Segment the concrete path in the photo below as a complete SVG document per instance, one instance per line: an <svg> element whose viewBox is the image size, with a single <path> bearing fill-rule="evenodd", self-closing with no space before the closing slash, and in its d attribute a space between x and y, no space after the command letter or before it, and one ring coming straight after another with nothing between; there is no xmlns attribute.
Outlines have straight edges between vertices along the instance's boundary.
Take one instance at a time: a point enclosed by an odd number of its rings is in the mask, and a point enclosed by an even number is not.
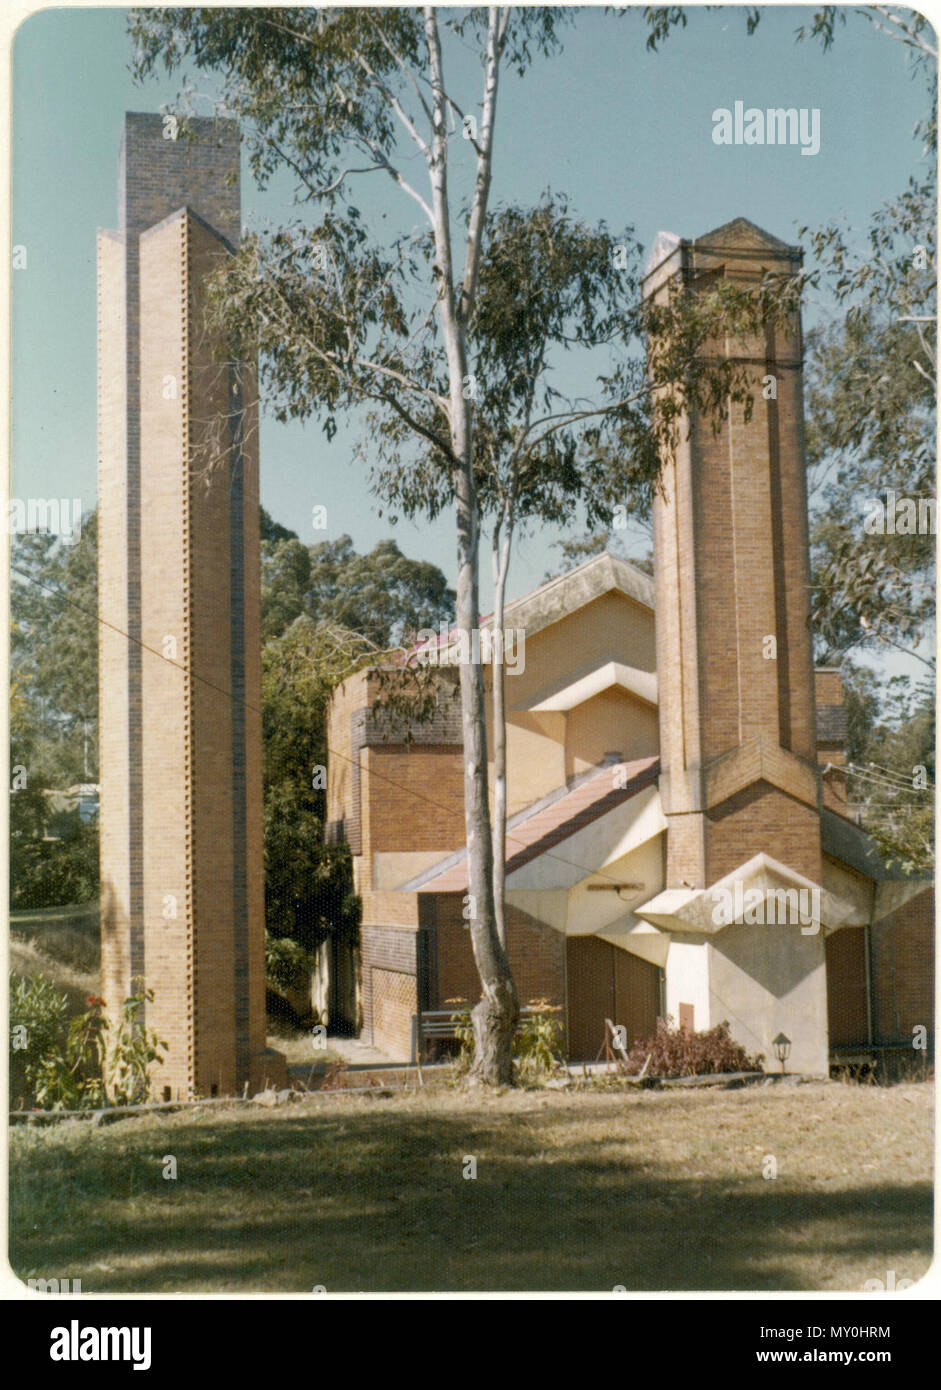
<svg viewBox="0 0 941 1390"><path fill-rule="evenodd" d="M328 1050L343 1057L350 1069L357 1067L398 1066L408 1063L408 1058L396 1059L384 1052L358 1039L328 1035L327 1042Z"/></svg>

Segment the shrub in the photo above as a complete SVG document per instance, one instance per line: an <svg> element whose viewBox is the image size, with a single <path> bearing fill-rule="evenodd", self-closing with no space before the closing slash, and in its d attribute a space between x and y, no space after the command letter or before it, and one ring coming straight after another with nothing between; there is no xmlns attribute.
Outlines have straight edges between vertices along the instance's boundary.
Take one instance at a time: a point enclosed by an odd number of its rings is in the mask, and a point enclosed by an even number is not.
<svg viewBox="0 0 941 1390"><path fill-rule="evenodd" d="M166 1044L140 1023L138 1015L145 1002L153 1002L153 990L145 990L142 982L135 981L135 992L125 1002L109 1055L108 1045L108 1021L103 1014L104 1000L91 994L87 999L88 1008L66 1025L67 997L40 975L26 980L13 979L11 986L11 1060L15 1094L16 1070L20 1071L28 1103L43 1109L72 1109L95 1108L108 1104L125 1105L147 1100L150 1090L149 1072L152 1065L161 1063Z"/></svg>
<svg viewBox="0 0 941 1390"><path fill-rule="evenodd" d="M150 1096L150 1071L152 1064L162 1065L161 1050L165 1051L167 1046L153 1030L148 1030L139 1020L138 1016L145 1003L154 1002L153 989L145 989L143 980L136 980L136 991L124 1002L121 1016L108 1062L111 1104L127 1105L145 1102Z"/></svg>
<svg viewBox="0 0 941 1390"><path fill-rule="evenodd" d="M530 1005L539 1012L523 1017L514 1039L513 1051L518 1079L523 1082L537 1082L553 1071L560 1062L563 1031L560 1021L553 1016L559 1012L558 1008L540 1000ZM463 1079L469 1073L474 1057L474 1036L470 1010L465 1008L452 1014L459 1049L452 1074L455 1079Z"/></svg>
<svg viewBox="0 0 941 1390"><path fill-rule="evenodd" d="M37 1088L42 1085L47 1058L64 1055L67 1030L68 997L44 977L39 975L26 978L10 977L10 1072L11 1096L29 1103L35 1101Z"/></svg>
<svg viewBox="0 0 941 1390"><path fill-rule="evenodd" d="M458 1055L454 1063L452 1075L456 1080L461 1080L467 1076L473 1063L475 1047L473 1026L469 1006L452 1015L452 1021L455 1026L455 1032L459 1045Z"/></svg>
<svg viewBox="0 0 941 1390"><path fill-rule="evenodd" d="M671 1026L672 1019L658 1019L655 1036L644 1040L638 1040L629 1054L625 1068L628 1075L639 1075L649 1058L646 1075L660 1077L702 1075L761 1070L762 1056L750 1057L742 1046L730 1037L728 1022L723 1022L710 1030L697 1032Z"/></svg>
<svg viewBox="0 0 941 1390"><path fill-rule="evenodd" d="M272 989L279 991L304 988L311 966L309 953L297 942L290 938L277 938L268 934L266 938L265 959L267 980Z"/></svg>
<svg viewBox="0 0 941 1390"><path fill-rule="evenodd" d="M563 1030L560 1020L555 1015L561 1011L541 999L531 1005L537 1012L524 1016L514 1041L514 1049L518 1078L523 1081L537 1081L548 1075L561 1063Z"/></svg>

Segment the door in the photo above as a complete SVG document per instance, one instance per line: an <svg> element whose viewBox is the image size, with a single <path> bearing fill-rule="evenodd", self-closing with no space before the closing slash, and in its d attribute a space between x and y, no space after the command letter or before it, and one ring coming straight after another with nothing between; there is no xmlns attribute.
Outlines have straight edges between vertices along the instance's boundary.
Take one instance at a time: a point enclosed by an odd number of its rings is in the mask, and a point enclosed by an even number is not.
<svg viewBox="0 0 941 1390"><path fill-rule="evenodd" d="M660 968L596 936L569 937L566 944L566 994L569 1061L594 1061L605 1045L605 1018L625 1028L628 1051L637 1038L646 1038L655 1032L660 1005Z"/></svg>
<svg viewBox="0 0 941 1390"><path fill-rule="evenodd" d="M866 1044L868 1033L868 1018L866 988L866 929L859 927L844 927L828 935L825 940L829 1042L830 1048Z"/></svg>

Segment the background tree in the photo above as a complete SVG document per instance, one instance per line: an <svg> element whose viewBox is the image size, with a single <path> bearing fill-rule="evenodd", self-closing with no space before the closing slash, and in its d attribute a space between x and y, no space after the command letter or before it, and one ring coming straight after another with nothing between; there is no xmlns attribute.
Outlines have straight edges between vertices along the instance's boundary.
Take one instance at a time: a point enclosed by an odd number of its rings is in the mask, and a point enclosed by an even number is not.
<svg viewBox="0 0 941 1390"><path fill-rule="evenodd" d="M262 659L265 899L266 929L273 941L291 941L308 954L330 936L354 946L358 940L359 904L354 894L349 846L325 844L327 747L326 720L329 698L336 685L372 647L349 635L300 615L286 632L264 643Z"/></svg>
<svg viewBox="0 0 941 1390"><path fill-rule="evenodd" d="M455 597L438 567L403 555L394 539L380 540L368 555L357 554L349 535L304 546L295 532L280 526L262 535L262 598L264 639L282 634L297 617L305 614L315 622L328 622L368 638L379 650L402 645L421 628L452 621Z"/></svg>
<svg viewBox="0 0 941 1390"><path fill-rule="evenodd" d="M12 689L10 732L12 778L10 798L10 903L13 910L85 903L95 897L98 887L98 842L96 821L86 822L77 811L56 817L54 829L49 792L97 780L97 547L95 514L84 517L80 537L73 545L46 533L15 535L11 548L11 663Z"/></svg>
<svg viewBox="0 0 941 1390"><path fill-rule="evenodd" d="M48 785L62 787L76 782L97 780L98 683L97 678L97 516L94 511L84 516L79 539L71 545L52 535L37 533L14 536L11 549L12 611L11 656L12 674L31 734L33 753L56 777Z"/></svg>

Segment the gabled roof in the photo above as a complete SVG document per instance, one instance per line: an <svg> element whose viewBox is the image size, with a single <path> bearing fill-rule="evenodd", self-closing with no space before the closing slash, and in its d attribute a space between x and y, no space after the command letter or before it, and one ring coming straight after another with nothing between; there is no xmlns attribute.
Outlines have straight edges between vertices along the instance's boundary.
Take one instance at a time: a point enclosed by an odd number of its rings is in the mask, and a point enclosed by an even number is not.
<svg viewBox="0 0 941 1390"><path fill-rule="evenodd" d="M527 640L543 629L576 611L607 592L617 591L652 612L655 605L654 579L634 565L606 551L572 570L544 583L527 594L506 604L504 626L525 629ZM409 655L414 656L425 650L442 649L449 645L455 632L453 628L444 640L439 634L434 641L415 647ZM491 627L493 614L480 619L480 628Z"/></svg>
<svg viewBox="0 0 941 1390"><path fill-rule="evenodd" d="M649 705L656 706L658 702L658 684L656 672L650 672L613 660L601 663L574 677L557 678L547 689L539 691L534 697L521 704L513 706L514 710L525 709L531 712L568 711L598 694L612 688L622 689L634 695Z"/></svg>
<svg viewBox="0 0 941 1390"><path fill-rule="evenodd" d="M508 822L505 843L506 871L509 875L656 782L659 772L659 758L655 756L628 763L609 764L593 769L571 787L561 788L516 815ZM446 857L406 885L400 890L441 893L467 891L467 864L466 849Z"/></svg>
<svg viewBox="0 0 941 1390"><path fill-rule="evenodd" d="M800 253L800 248L789 244L777 238L746 218L740 216L693 240L692 245L699 248L728 249L766 250L782 254Z"/></svg>
<svg viewBox="0 0 941 1390"><path fill-rule="evenodd" d="M780 257L802 258L803 252L799 246L787 243L769 233L745 217L737 217L697 238L686 239L668 231L657 232L641 282L650 279L655 271L679 252L675 269L679 269L683 250L723 251L758 254L765 253Z"/></svg>

